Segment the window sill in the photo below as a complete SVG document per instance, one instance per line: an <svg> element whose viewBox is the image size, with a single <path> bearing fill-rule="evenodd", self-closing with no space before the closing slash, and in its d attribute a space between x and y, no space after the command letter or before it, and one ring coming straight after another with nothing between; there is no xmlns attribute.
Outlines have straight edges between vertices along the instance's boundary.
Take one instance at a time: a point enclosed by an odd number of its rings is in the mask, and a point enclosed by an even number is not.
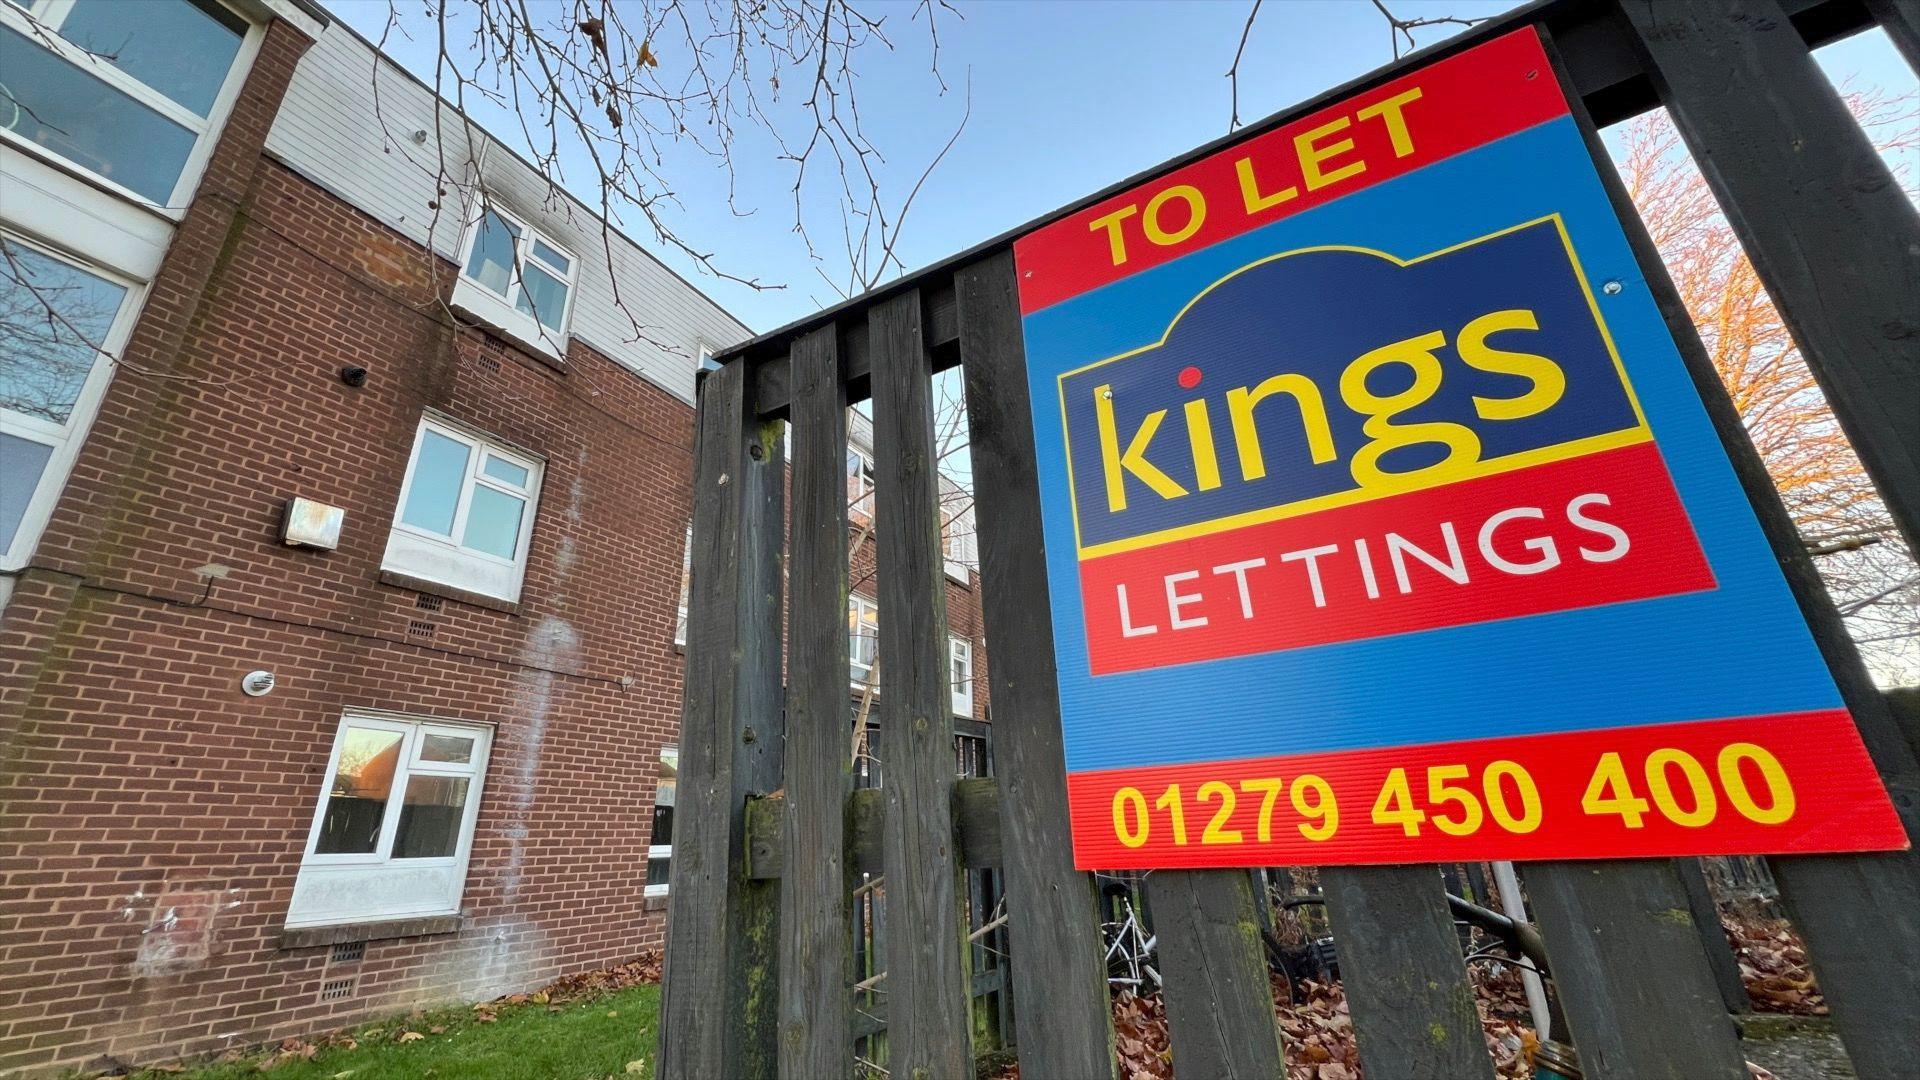
<svg viewBox="0 0 1920 1080"><path fill-rule="evenodd" d="M453 600L486 609L514 615L521 615L521 605L481 593L462 589L397 571L382 568L377 577L381 584Z"/></svg>
<svg viewBox="0 0 1920 1080"><path fill-rule="evenodd" d="M287 950L364 941L452 934L463 928L464 916L456 914L380 921L357 922L298 928L282 928L278 945L281 950Z"/></svg>

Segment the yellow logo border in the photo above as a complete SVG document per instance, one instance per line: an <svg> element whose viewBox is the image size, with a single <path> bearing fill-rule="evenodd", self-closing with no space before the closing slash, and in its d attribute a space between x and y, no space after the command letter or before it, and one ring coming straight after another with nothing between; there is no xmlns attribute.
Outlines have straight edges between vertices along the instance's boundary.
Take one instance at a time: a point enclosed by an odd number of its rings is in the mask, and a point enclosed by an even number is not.
<svg viewBox="0 0 1920 1080"><path fill-rule="evenodd" d="M1299 248L1267 256L1233 270L1199 292L1177 312L1157 341L1062 373L1056 378L1076 549L1081 560L1173 542L1500 473L1649 441L1653 438L1641 406L1560 213L1552 213L1407 260L1381 250L1351 245L1322 245ZM1315 252L1349 252L1375 256L1404 268L1547 222L1554 224L1637 421L1635 426L1460 466L1439 465L1395 476L1390 483L1372 485L1092 545L1082 541L1064 382L1069 377L1164 346L1181 319L1208 294L1248 270L1285 258Z"/></svg>

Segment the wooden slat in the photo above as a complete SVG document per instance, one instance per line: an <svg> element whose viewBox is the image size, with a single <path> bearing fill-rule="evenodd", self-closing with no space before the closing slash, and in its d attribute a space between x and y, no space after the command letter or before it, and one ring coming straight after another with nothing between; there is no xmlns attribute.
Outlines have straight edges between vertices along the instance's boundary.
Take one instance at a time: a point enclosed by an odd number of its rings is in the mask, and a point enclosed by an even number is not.
<svg viewBox="0 0 1920 1080"><path fill-rule="evenodd" d="M664 992L660 1076L670 1079L772 1076L774 1068L777 885L747 878L744 810L749 796L780 787L779 650L781 498L784 467L780 425L755 422L742 364L730 364L704 378L697 415L693 560L678 783L679 824L672 873Z"/></svg>
<svg viewBox="0 0 1920 1080"><path fill-rule="evenodd" d="M919 294L911 290L871 310L867 321L873 360L876 533L880 596L879 653L884 689L879 701L887 755L882 787L885 804L886 903L891 924L906 931L888 942L889 1071L898 1076L963 1077L971 1075L967 994L962 959L964 921L957 888L950 797L954 779L951 703L930 371L924 342Z"/></svg>
<svg viewBox="0 0 1920 1080"><path fill-rule="evenodd" d="M1729 1014L1743 1014L1753 1011L1734 953L1722 927L1717 907L1700 860L1696 858L1674 859L1675 872L1684 889L1699 939L1724 1007Z"/></svg>
<svg viewBox="0 0 1920 1080"><path fill-rule="evenodd" d="M1146 886L1157 944L1175 1076L1240 1080L1286 1077L1262 942L1258 934L1250 876L1242 870L1159 870L1147 876Z"/></svg>
<svg viewBox="0 0 1920 1080"><path fill-rule="evenodd" d="M998 781L993 778L956 779L950 801L961 862L970 869L996 868L1003 864L1001 808ZM746 818L749 849L748 875L757 881L783 878L788 863L784 840L789 800L784 792L749 799ZM883 841L886 813L880 789L864 789L851 792L846 798L845 857L854 873L879 874L883 869Z"/></svg>
<svg viewBox="0 0 1920 1080"><path fill-rule="evenodd" d="M1440 876L1432 865L1321 868L1321 878L1363 1066L1370 1080L1425 1080L1432 1077L1491 1079L1493 1074L1474 997Z"/></svg>
<svg viewBox="0 0 1920 1080"><path fill-rule="evenodd" d="M1912 548L1920 549L1920 375L1920 214L1797 35L1772 33L1768 25L1786 22L1777 0L1694 0L1688 4L1622 5L1650 61L1655 86L1718 199L1856 451Z"/></svg>
<svg viewBox="0 0 1920 1080"><path fill-rule="evenodd" d="M790 361L794 379L789 574L790 587L786 765L784 843L786 875L781 892L779 1075L794 1079L852 1075L851 1015L852 955L850 904L853 875L844 854L844 808L852 784L847 739L849 716L847 682L848 501L846 484L847 408L835 328L830 324L797 341Z"/></svg>
<svg viewBox="0 0 1920 1080"><path fill-rule="evenodd" d="M1739 1080L1747 1075L1732 1026L1706 963L1684 892L1668 860L1529 863L1525 868L1525 885L1547 946L1555 984L1586 1076L1594 1080Z"/></svg>
<svg viewBox="0 0 1920 1080"><path fill-rule="evenodd" d="M1834 342L1873 336L1856 323L1879 305L1881 334L1894 333L1900 318L1911 326L1917 257L1901 269L1897 249L1920 241L1900 239L1898 199L1912 229L1912 210L1891 182L1857 127L1796 36L1769 33L1767 9L1712 3L1623 8L1658 74L1656 83L1674 118L1811 362L1847 379L1878 371L1898 342L1882 340L1859 367L1833 355ZM1769 861L1783 898L1800 929L1838 1029L1862 1077L1901 1076L1920 1058L1920 919L1886 919L1884 912L1920 910L1920 863L1910 852L1880 855L1779 857ZM1615 172L1603 167L1602 178L1694 382L1768 539L1910 836L1920 836L1920 768L1914 750L1866 672L1743 425ZM1920 335L1906 334L1906 387L1920 376ZM1583 116L1582 129L1597 162L1605 151ZM1908 391L1890 388L1888 406ZM1892 276L1862 283L1860 273ZM1920 439L1909 420L1904 439Z"/></svg>
<svg viewBox="0 0 1920 1080"><path fill-rule="evenodd" d="M975 492L974 496L998 776L1022 797L1005 801L1000 818L1006 840L1005 881L1022 1075L1040 1080L1087 1080L1114 1075L1115 1062L1096 899L1090 876L1072 866L1063 749L1030 406L1012 255L1003 251L957 272L955 281Z"/></svg>

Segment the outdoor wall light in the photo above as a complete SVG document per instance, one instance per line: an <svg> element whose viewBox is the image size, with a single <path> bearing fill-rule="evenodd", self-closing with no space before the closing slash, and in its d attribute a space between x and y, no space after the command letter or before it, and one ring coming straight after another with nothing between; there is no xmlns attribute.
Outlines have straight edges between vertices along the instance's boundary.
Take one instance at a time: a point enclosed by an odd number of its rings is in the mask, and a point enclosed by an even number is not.
<svg viewBox="0 0 1920 1080"><path fill-rule="evenodd" d="M266 695L274 689L276 682L274 674L270 671L262 669L250 672L241 679L241 690L249 696L257 697Z"/></svg>

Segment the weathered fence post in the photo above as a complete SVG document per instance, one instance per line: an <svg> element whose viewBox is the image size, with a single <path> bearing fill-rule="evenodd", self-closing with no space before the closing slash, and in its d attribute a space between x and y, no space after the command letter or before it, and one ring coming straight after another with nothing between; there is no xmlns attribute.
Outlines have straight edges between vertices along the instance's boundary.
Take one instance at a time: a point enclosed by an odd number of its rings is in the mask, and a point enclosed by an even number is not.
<svg viewBox="0 0 1920 1080"><path fill-rule="evenodd" d="M1112 1076L1116 1066L1092 879L1073 867L1047 576L1039 550L1041 527L1034 444L1012 253L1003 251L955 273L973 471L979 550L1001 801L1005 883L1022 1075L1042 1080L1084 1080Z"/></svg>
<svg viewBox="0 0 1920 1080"><path fill-rule="evenodd" d="M779 882L748 879L744 810L749 796L780 787L782 728L779 694L783 447L779 422L759 422L748 388L745 360L735 360L706 376L699 398L695 455L694 542L679 774L679 814L703 825L686 831L676 845L670 899L659 1075L670 1080L768 1076L775 1071L776 928Z"/></svg>
<svg viewBox="0 0 1920 1080"><path fill-rule="evenodd" d="M1279 1033L1270 992L1264 950L1258 931L1250 876L1239 870L1159 870L1148 875L1146 882L1158 944L1170 1041L1176 1075L1231 1080L1266 1078L1284 1080L1285 1070Z"/></svg>
<svg viewBox="0 0 1920 1080"><path fill-rule="evenodd" d="M1738 964L1721 923L1717 906L1700 860L1696 858L1680 858L1673 861L1675 872L1683 887L1702 947L1725 1007L1731 1015L1752 1012L1751 1003L1744 986Z"/></svg>
<svg viewBox="0 0 1920 1080"><path fill-rule="evenodd" d="M889 941L886 989L890 1074L915 1080L972 1076L968 985L961 960L966 926L956 887L951 795L955 775L946 638L946 618L931 397L931 365L925 350L919 291L910 290L877 305L869 314L876 460L875 527L880 582L880 656L886 686L880 700L888 756L884 778L886 903L896 938Z"/></svg>
<svg viewBox="0 0 1920 1080"><path fill-rule="evenodd" d="M790 1078L851 1076L853 1068L851 1034L852 938L850 908L854 874L844 854L844 807L852 786L848 742L848 515L845 467L847 448L847 395L839 359L836 327L830 323L795 342L790 352L794 459L792 475L785 852L781 900L780 997L780 1074Z"/></svg>
<svg viewBox="0 0 1920 1080"><path fill-rule="evenodd" d="M1363 1065L1373 1080L1421 1080L1428 1077L1492 1078L1481 1024L1442 883L1434 865L1322 867L1321 877Z"/></svg>
<svg viewBox="0 0 1920 1080"><path fill-rule="evenodd" d="M1622 5L1658 91L1909 545L1920 551L1920 400L1920 217L1774 0L1703 0L1689 5ZM1910 851L1884 854L1781 857L1769 860L1856 1067L1863 1077L1903 1076L1920 1057L1920 920L1884 917L1886 912L1920 910L1920 860ZM1910 838L1920 832L1920 769L1912 747L1868 677L1770 481L1691 334L1676 334L1834 677ZM1686 316L1662 273L1654 283L1672 324L1684 325ZM1651 250L1640 229L1628 229L1635 243Z"/></svg>
<svg viewBox="0 0 1920 1080"><path fill-rule="evenodd" d="M1683 889L1668 859L1533 862L1524 868L1525 883L1546 944L1558 992L1586 1075L1600 1080L1666 1077L1675 1080L1715 1077L1737 1080L1747 1075L1733 1028L1707 964Z"/></svg>

